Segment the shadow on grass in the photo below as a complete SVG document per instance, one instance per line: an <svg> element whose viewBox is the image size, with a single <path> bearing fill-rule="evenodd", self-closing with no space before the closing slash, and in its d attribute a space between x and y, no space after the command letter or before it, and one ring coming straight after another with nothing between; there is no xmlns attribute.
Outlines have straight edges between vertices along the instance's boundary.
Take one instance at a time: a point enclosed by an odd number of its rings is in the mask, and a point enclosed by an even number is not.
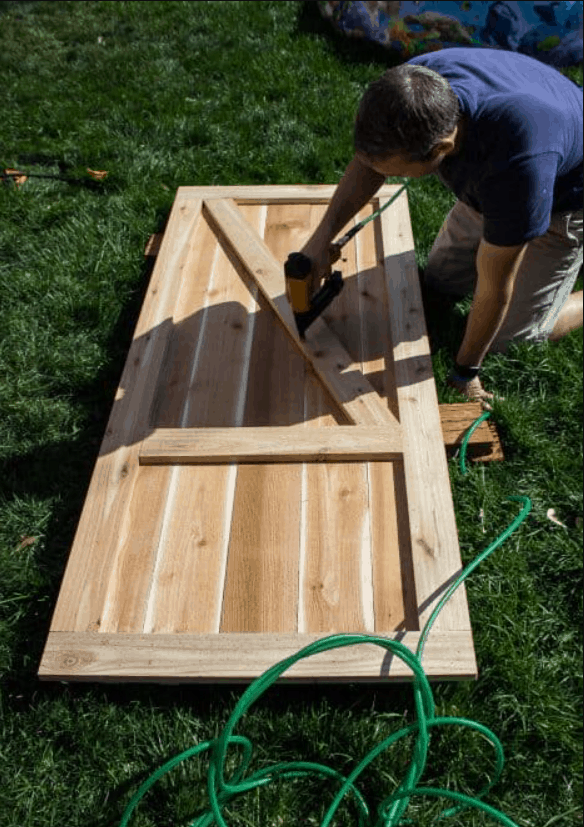
<svg viewBox="0 0 584 827"><path fill-rule="evenodd" d="M0 15L9 12L18 12L25 13L40 4L40 0L1 0L0 5Z"/></svg>

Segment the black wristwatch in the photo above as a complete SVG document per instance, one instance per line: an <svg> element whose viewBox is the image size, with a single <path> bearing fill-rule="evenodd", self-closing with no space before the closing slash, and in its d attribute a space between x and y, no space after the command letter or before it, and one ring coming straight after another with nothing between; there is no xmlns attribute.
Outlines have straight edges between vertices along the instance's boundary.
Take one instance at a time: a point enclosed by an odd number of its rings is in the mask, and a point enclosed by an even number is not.
<svg viewBox="0 0 584 827"><path fill-rule="evenodd" d="M454 378L456 378L466 382L471 381L476 378L479 374L480 370L480 366L463 366L455 363L453 374Z"/></svg>

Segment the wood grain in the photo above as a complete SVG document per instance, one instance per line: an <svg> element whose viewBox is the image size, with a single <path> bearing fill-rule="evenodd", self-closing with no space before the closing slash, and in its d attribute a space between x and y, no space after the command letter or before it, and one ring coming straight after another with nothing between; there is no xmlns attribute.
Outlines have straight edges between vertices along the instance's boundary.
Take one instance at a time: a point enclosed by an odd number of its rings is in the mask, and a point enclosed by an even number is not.
<svg viewBox="0 0 584 827"><path fill-rule="evenodd" d="M332 433L315 429L307 429L290 426L271 426L269 427L188 429L184 428L157 430L143 441L140 450L140 465L190 464L213 464L262 462L266 463L297 462L342 462L364 460L390 460L401 457L401 433L392 433L389 428L354 426L337 427Z"/></svg>
<svg viewBox="0 0 584 827"><path fill-rule="evenodd" d="M250 293L209 226L200 227L200 238L206 266L193 273L185 284L176 310L174 346L169 370L161 374L160 385L164 403L159 406L159 420L172 421L168 414L168 402L178 396L182 399L181 417L173 423L176 427L191 428L202 426L237 427L242 423L254 325L259 308L254 293ZM219 467L174 467L171 493L166 512L164 531L150 592L144 630L156 632L220 632L225 575L229 553L233 502L237 483L237 467ZM247 217L261 233L265 220L265 207L246 207Z"/></svg>
<svg viewBox="0 0 584 827"><path fill-rule="evenodd" d="M122 557L128 547L128 517L136 485L149 487L149 481L140 474L138 461L139 445L149 430L149 414L163 357L172 329L172 316L184 275L197 262L196 229L201 217L201 201L177 198L172 209L166 233L153 271L105 433L61 586L61 596L56 606L51 626L55 630L81 631L112 628L108 616L112 605L111 594L120 588L120 576L127 563ZM131 574L144 584L151 564L157 528L155 523L150 546L141 550L140 560L131 565ZM156 496L164 497L165 475L163 471ZM118 610L114 608L113 624L116 629Z"/></svg>
<svg viewBox="0 0 584 827"><path fill-rule="evenodd" d="M298 606L298 558L301 528L301 467L297 464L292 465L265 464L239 466L234 502L228 565L226 574L221 632L241 631L266 632L291 632L297 630ZM305 382L305 363L264 302L256 326L250 361L249 389L251 393L245 407L242 424L245 428L261 421L267 433L272 427L285 426L302 420ZM274 259L287 255L288 232L280 230L288 211L283 205L268 206L263 239L255 235Z"/></svg>
<svg viewBox="0 0 584 827"><path fill-rule="evenodd" d="M481 404L477 402L440 404L439 408L443 438L446 447L451 452L460 447L465 436L471 426L484 412ZM469 448L468 455L474 460L483 461L500 461L504 459L503 447L495 424L492 419L487 419L481 423L471 436L468 444Z"/></svg>
<svg viewBox="0 0 584 827"><path fill-rule="evenodd" d="M410 553L411 544L407 502L405 495L404 462L401 456L392 463L370 463L368 467L372 533L372 576L375 587L375 631L384 632L402 628L413 630L418 628L418 618L413 570ZM392 311L385 286L383 267L383 248L380 239L378 219L365 226L355 238L356 278L360 322L359 333L361 368L398 419L400 414L396 383L390 321ZM359 217L364 217L372 212L372 208L369 204Z"/></svg>
<svg viewBox="0 0 584 827"><path fill-rule="evenodd" d="M367 464L318 467L310 463L306 468L306 526L304 544L302 630L328 632L356 630L372 632L375 627L376 599L372 560L375 550L376 527L372 525L370 481ZM346 350L350 361L347 370L363 376L363 366L360 358L360 305L354 298L358 270L354 241L345 248L342 262L338 264L342 271L345 284L344 290L329 308L327 322ZM318 415L320 399L307 396L307 412L310 417ZM334 428L334 434L347 429Z"/></svg>
<svg viewBox="0 0 584 827"><path fill-rule="evenodd" d="M247 683L282 661L296 654L306 646L327 636L316 634L265 634L245 633L197 635L181 634L106 634L50 632L39 672L41 680L97 681L101 680L176 683L180 682ZM410 668L400 659L375 644L359 644L319 654L300 661L281 676L283 682L353 682L376 683L411 681ZM471 634L467 631L432 632L426 645L423 666L428 677L434 680L457 679L472 679L477 676ZM419 643L419 631L382 636L397 639L413 652Z"/></svg>
<svg viewBox="0 0 584 827"><path fill-rule="evenodd" d="M240 205L273 205L280 204L289 205L327 206L336 189L336 185L298 185L273 185L257 186L236 185L199 187L183 186L178 188L177 195L184 201L191 199L234 199ZM390 197L396 192L396 185L383 185L376 195Z"/></svg>
<svg viewBox="0 0 584 827"><path fill-rule="evenodd" d="M414 246L407 205L407 196L405 192L380 218L384 254L385 280L391 314L395 380L399 406L399 416L404 432L404 466L411 540L411 558L414 572L420 628L425 623L450 580L461 568L459 544L437 398L414 251ZM465 591L463 585L451 599L437 620L437 629L465 629L470 627Z"/></svg>

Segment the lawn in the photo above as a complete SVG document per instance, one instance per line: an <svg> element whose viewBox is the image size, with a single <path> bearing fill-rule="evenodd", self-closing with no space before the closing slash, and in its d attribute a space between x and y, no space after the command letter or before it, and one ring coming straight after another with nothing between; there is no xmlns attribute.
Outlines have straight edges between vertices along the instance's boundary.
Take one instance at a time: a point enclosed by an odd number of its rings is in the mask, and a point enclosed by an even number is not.
<svg viewBox="0 0 584 827"><path fill-rule="evenodd" d="M353 114L364 87L393 60L383 50L331 36L312 4L282 2L1 2L0 7L0 59L3 103L0 124L0 168L25 169L30 175L22 187L7 181L0 186L0 582L0 808L2 827L115 827L139 783L172 755L219 735L242 692L235 687L39 684L36 673L66 561L149 276L143 253L149 235L162 229L179 185L337 183L351 155ZM468 717L491 728L504 744L507 760L503 776L487 800L521 827L574 827L582 824L582 331L554 345L514 346L508 355L486 360L485 383L504 397L494 412L507 455L504 463L473 467L464 477L453 459L450 470L463 559L469 563L518 513L508 494L529 495L534 510L511 539L479 568L467 585L480 674L479 681L436 685L437 715ZM278 761L308 760L329 763L345 775L378 742L415 718L411 686L272 689L238 727L255 745L254 769ZM229 827L318 827L338 788L329 782L289 781L252 793L228 806ZM451 727L434 736L424 783L474 794L493 772L492 754L481 737ZM205 803L207 761L194 759L173 771L150 792L130 821L137 827L190 824ZM409 191L418 265L423 267L435 235L455 198L433 177L415 181ZM411 754L411 739L400 742L372 765L363 781L362 792L374 808L396 788ZM444 382L466 311L461 303L447 331L438 316L428 318L440 402L456 400ZM414 798L406 816L418 827L431 824L443 803ZM496 823L482 812L468 812L443 823L461 827L481 827ZM356 827L355 808L347 804L334 827ZM582 86L582 66L567 71ZM108 172L98 181L87 170Z"/></svg>

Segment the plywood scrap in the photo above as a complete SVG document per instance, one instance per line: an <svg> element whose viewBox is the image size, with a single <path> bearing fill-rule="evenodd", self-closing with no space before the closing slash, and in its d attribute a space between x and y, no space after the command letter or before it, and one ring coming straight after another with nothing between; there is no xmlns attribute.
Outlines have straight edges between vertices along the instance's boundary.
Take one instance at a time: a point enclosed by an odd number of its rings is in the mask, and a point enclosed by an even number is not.
<svg viewBox="0 0 584 827"><path fill-rule="evenodd" d="M453 453L460 448L467 433L473 424L484 412L481 403L477 402L444 404L439 406L443 439L449 453ZM504 459L503 449L496 425L492 419L487 419L473 432L468 443L468 456L476 461L491 461Z"/></svg>

